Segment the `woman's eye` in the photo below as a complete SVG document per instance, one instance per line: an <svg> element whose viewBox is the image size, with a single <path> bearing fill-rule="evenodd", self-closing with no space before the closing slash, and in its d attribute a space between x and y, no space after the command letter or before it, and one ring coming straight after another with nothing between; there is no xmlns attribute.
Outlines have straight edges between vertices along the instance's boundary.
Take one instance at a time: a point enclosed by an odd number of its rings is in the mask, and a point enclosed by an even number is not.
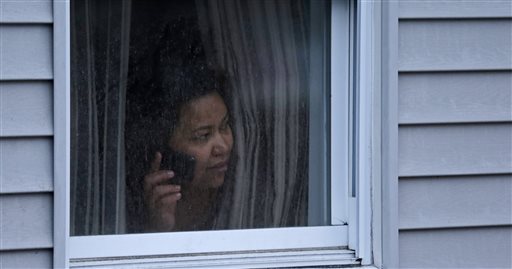
<svg viewBox="0 0 512 269"><path fill-rule="evenodd" d="M197 141L207 140L209 137L210 133L198 133L193 136L193 140L199 140Z"/></svg>

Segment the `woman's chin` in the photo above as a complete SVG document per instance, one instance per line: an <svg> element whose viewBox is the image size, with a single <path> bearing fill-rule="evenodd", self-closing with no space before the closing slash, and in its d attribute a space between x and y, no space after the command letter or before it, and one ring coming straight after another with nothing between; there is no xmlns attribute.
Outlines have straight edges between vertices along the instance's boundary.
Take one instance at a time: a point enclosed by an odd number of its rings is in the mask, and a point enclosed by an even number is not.
<svg viewBox="0 0 512 269"><path fill-rule="evenodd" d="M218 188L222 186L224 182L224 177L225 177L224 173L221 175L220 175L197 181L193 180L191 185L194 187L204 189Z"/></svg>

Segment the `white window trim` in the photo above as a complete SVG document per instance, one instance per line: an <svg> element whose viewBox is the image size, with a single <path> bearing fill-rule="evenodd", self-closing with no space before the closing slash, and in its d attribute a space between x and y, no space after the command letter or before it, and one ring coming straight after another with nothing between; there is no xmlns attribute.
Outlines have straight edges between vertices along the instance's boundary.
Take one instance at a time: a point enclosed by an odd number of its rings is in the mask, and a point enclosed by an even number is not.
<svg viewBox="0 0 512 269"><path fill-rule="evenodd" d="M380 91L380 11L381 3L377 1L359 1L358 6L358 43L366 46L358 46L356 78L355 82L358 94L356 101L357 110L353 116L348 111L340 112L343 118L356 117L358 124L354 128L358 140L354 145L359 153L355 157L357 182L356 197L351 197L348 186L343 192L346 196L338 194L332 208L341 214L332 214L331 222L340 226L259 229L238 231L212 231L207 233L219 240L229 240L230 236L254 241L245 249L240 249L240 244L234 249L226 243L213 254L204 247L199 235L205 232L195 232L107 236L70 237L69 211L70 123L70 21L69 0L54 0L54 175L55 179L54 196L54 264L55 268L70 267L70 258L83 261L80 265L97 267L102 266L127 265L127 259L135 266L177 265L176 261L182 259L190 265L190 260L185 259L192 253L201 254L201 262L196 261L198 265L208 262L211 269L217 259L219 266L238 264L238 269L245 263L252 268L259 267L298 266L340 264L351 260L351 252L342 248L347 245L352 249L363 265L373 264L372 251L378 251L380 257L383 249L379 246L372 247L372 231L380 237L384 232L374 228L381 225L380 219L372 219L372 207L371 186L375 186L371 179L381 174L372 169L372 164L380 163L380 139L374 138L381 135L380 130L371 127L380 126L380 117L375 116L375 109L380 110L380 97L373 94ZM129 252L131 246L141 245L149 239L159 241L164 246L174 238L186 238L196 249L181 247L172 251L157 249L147 246L145 251ZM271 250L264 247L265 238L277 238L284 242ZM109 252L97 253L99 249L118 237L115 247L108 247ZM165 253L182 254L181 258L173 257L154 257ZM331 109L343 107L336 100L334 94ZM347 234L346 218L350 224L348 228L348 238L341 236L337 238L331 234ZM338 156L345 165L351 156ZM332 74L332 86L336 87L337 76ZM380 206L380 200L373 199L373 207ZM342 146L348 148L351 142L347 139ZM340 199L349 199L350 203L339 203ZM339 70L350 70L349 66L341 66ZM340 103L349 103L349 97ZM119 252L119 246L125 246L123 251ZM298 233L306 236L297 237ZM340 205L346 209L339 210ZM189 239L198 235L193 241ZM125 256L124 260L119 257Z"/></svg>
<svg viewBox="0 0 512 269"><path fill-rule="evenodd" d="M181 255L185 254L220 253L243 251L269 251L269 241L272 240L272 250L279 250L299 248L333 248L347 246L346 238L334 236L347 233L347 225L339 226L299 227L238 230L198 231L190 232L159 233L114 235L88 236L73 236L68 239L69 247L69 255L71 259L103 258L127 256ZM172 244L168 242L180 242Z"/></svg>
<svg viewBox="0 0 512 269"><path fill-rule="evenodd" d="M350 210L349 215L350 222L349 229L349 248L356 250L356 256L361 259L363 265L373 264L372 247L372 175L377 171L374 167L374 160L380 160L381 153L379 141L372 139L381 135L379 129L374 128L380 122L374 113L376 106L380 101L376 95L380 88L380 71L378 63L380 55L380 40L376 37L380 32L380 23L376 20L380 14L380 1L359 1L357 9L356 60L356 80L355 91L356 95L353 99L355 103L355 135L354 144L355 160L352 159L356 181L356 197L349 197Z"/></svg>
<svg viewBox="0 0 512 269"><path fill-rule="evenodd" d="M68 240L70 232L70 221L69 210L70 198L69 194L70 158L70 133L69 129L70 123L70 29L70 4L69 0L54 0L53 3L53 26L54 61L53 65L54 71L54 166L54 231L53 239L54 251L53 262L54 268L69 268L69 263L68 248L69 250Z"/></svg>

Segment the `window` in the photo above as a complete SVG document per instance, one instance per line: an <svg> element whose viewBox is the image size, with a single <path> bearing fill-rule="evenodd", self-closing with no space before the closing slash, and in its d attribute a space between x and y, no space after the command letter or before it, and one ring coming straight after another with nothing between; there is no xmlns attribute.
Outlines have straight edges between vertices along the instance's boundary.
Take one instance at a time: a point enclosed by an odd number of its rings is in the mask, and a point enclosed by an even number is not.
<svg viewBox="0 0 512 269"><path fill-rule="evenodd" d="M358 126L353 119L360 116L357 108L360 95L350 89L356 88L354 64L356 60L354 19L355 7L348 1L188 1L167 3L163 1L72 1L69 25L71 30L70 79L66 112L70 122L63 129L70 135L69 146L64 148L67 166L63 169L68 188L65 241L69 250L65 259L72 266L127 265L140 266L147 261L154 264L213 265L217 259L221 263L254 266L358 264L349 232L357 234L358 230L357 170ZM150 172L159 173L160 158L164 160L166 147L195 157L191 182L179 185L197 187L198 182L218 182L195 193L180 190L184 206L187 198L210 195L204 189L220 188L222 193L207 201L219 206L206 208L203 212L214 213L199 221L186 215L205 216L191 212L192 203L175 216L173 225L160 229L152 229L144 186ZM160 89L196 89L202 87L209 91L187 99L168 115L160 111L184 93L173 93L164 100ZM207 144L216 138L217 148L211 147L204 158L199 151L179 146L189 143L195 146ZM214 119L205 126L190 126L198 113ZM163 131L158 128L169 115L178 115L176 121ZM203 165L205 171L215 170L215 176L199 177ZM207 158L221 156L218 167ZM220 109L205 111L200 109L220 106ZM191 136L176 135L178 129ZM161 180L171 180L171 175Z"/></svg>
<svg viewBox="0 0 512 269"><path fill-rule="evenodd" d="M326 54L328 6L326 1L137 1L129 2L88 0L71 2L71 176L71 235L87 235L128 233L309 226L327 225L330 210L327 201L326 165L327 127L322 121L326 113L327 80ZM166 177L163 171L173 171L175 175Z"/></svg>

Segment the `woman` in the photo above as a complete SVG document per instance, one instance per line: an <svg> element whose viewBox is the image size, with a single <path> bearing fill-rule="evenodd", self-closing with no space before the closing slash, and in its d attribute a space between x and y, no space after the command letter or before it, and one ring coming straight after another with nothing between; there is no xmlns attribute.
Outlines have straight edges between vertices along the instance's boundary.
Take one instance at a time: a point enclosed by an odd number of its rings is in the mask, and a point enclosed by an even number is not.
<svg viewBox="0 0 512 269"><path fill-rule="evenodd" d="M221 190L230 164L233 141L228 110L223 95L225 88L224 80L210 66L206 61L199 34L193 25L184 21L179 21L167 29L154 56L152 82L146 100L150 100L148 108L152 128L148 128L154 144L152 148L157 148L150 166L149 172L145 175L143 184L146 215L144 231L166 231L211 229L213 224ZM195 157L195 164L193 177L190 183L182 186L168 183L176 176L172 169L160 167L163 147Z"/></svg>
<svg viewBox="0 0 512 269"><path fill-rule="evenodd" d="M157 152L151 164L151 169L144 179L144 194L148 213L147 231L194 230L204 228L209 225L212 210L217 199L218 191L223 184L227 172L233 145L233 139L229 122L229 115L225 104L218 92L214 91L203 96L197 97L183 104L179 108L177 126L170 135L166 145L173 150L178 151L194 157L196 159L193 179L188 186L173 185L168 183L175 175L174 171L159 169L162 158L161 152Z"/></svg>

